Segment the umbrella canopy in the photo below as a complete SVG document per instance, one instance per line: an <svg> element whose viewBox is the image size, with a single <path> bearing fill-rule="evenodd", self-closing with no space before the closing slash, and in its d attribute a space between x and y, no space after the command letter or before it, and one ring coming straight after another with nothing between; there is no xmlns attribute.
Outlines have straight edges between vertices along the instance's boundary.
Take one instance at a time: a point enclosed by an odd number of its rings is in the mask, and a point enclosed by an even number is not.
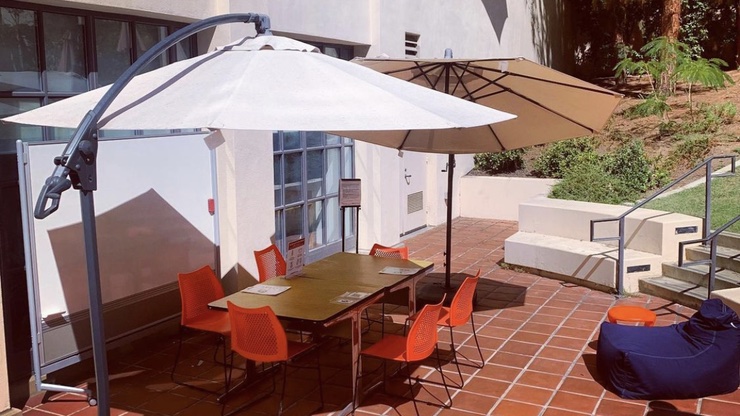
<svg viewBox="0 0 740 416"><path fill-rule="evenodd" d="M604 126L621 99L621 95L523 58L477 59L453 59L448 48L445 59L416 59L356 58L354 62L400 79L489 107L516 114L517 118L506 122L460 130L440 132L432 137L422 132L410 132L401 148L407 150L449 154L448 170L447 225L445 291L451 292L451 236L454 154L496 152L532 146L591 134Z"/></svg>
<svg viewBox="0 0 740 416"><path fill-rule="evenodd" d="M485 106L517 115L516 119L502 123L440 134L432 141L424 133L410 132L402 149L423 152L459 154L501 151L526 147L590 134L603 128L622 97L621 95L523 58L479 59L384 59L356 58L354 62L388 75L477 103Z"/></svg>
<svg viewBox="0 0 740 416"><path fill-rule="evenodd" d="M135 77L115 99L96 125L100 129L143 129L210 128L214 129L331 131L350 137L356 136L350 131L373 131L362 135L361 140L400 149L410 129L425 129L418 137L428 141L436 136L437 131L490 124L514 118L511 114L476 105L398 80L356 64L322 54L313 46L281 36L258 36L253 38L246 38L201 56L178 62ZM110 87L103 87L40 108L3 119L17 123L74 128L89 110L97 104Z"/></svg>

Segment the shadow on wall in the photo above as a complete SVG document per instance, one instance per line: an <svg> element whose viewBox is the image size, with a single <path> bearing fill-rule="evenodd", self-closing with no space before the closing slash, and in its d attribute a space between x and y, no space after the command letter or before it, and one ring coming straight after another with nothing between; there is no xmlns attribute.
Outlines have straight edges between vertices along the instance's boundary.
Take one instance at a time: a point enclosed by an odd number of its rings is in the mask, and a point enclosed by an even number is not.
<svg viewBox="0 0 740 416"><path fill-rule="evenodd" d="M528 0L531 16L531 25L533 45L539 62L552 68L567 73L572 74L575 68L575 60L573 50L572 20L563 0Z"/></svg>
<svg viewBox="0 0 740 416"><path fill-rule="evenodd" d="M482 0L500 44L504 25L508 17L507 0Z"/></svg>
<svg viewBox="0 0 740 416"><path fill-rule="evenodd" d="M133 199L96 217L98 247L100 262L100 274L103 302L107 303L133 296L144 291L151 290L177 281L177 273L194 270L206 264L214 266L214 244L155 191L151 189ZM88 309L87 278L82 223L77 223L64 227L50 230L49 235L68 312L73 313Z"/></svg>

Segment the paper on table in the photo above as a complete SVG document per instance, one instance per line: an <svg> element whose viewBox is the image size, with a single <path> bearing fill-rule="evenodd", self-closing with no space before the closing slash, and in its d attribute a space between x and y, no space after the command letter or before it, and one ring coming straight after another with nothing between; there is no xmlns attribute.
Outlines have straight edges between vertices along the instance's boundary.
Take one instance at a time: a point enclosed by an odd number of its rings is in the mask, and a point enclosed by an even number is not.
<svg viewBox="0 0 740 416"><path fill-rule="evenodd" d="M420 271L420 268L410 268L392 267L388 266L381 270L380 273L383 274L406 275L411 275L416 273Z"/></svg>
<svg viewBox="0 0 740 416"><path fill-rule="evenodd" d="M362 292L345 292L345 293L335 298L330 301L331 303L348 304L352 304L370 295L370 293Z"/></svg>
<svg viewBox="0 0 740 416"><path fill-rule="evenodd" d="M242 292L247 293L269 295L277 295L291 288L288 286L281 286L262 284L258 284L242 290Z"/></svg>

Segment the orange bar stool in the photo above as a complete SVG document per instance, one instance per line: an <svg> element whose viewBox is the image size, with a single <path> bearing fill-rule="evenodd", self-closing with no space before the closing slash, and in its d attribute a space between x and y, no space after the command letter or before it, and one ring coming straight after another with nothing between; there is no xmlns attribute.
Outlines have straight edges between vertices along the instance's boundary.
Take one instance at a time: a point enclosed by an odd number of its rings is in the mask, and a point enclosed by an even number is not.
<svg viewBox="0 0 740 416"><path fill-rule="evenodd" d="M619 305L609 309L607 315L608 321L611 323L625 322L634 323L641 323L645 326L654 326L656 319L656 314L652 311L643 307L631 305Z"/></svg>

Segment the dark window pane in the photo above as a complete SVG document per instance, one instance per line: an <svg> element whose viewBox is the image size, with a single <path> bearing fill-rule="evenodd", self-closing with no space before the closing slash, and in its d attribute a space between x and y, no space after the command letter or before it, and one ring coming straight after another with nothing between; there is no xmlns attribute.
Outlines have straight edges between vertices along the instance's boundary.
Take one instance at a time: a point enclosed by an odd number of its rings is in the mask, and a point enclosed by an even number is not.
<svg viewBox="0 0 740 416"><path fill-rule="evenodd" d="M321 150L306 151L307 161L307 188L308 198L316 198L323 195L323 178L324 168L323 151Z"/></svg>
<svg viewBox="0 0 740 416"><path fill-rule="evenodd" d="M299 149L301 146L300 136L300 132L296 131L283 131L283 146L284 150L288 150Z"/></svg>
<svg viewBox="0 0 740 416"><path fill-rule="evenodd" d="M131 64L131 34L128 22L109 20L95 19L96 53L98 69L98 86L108 85L114 82Z"/></svg>
<svg viewBox="0 0 740 416"><path fill-rule="evenodd" d="M283 206L282 197L282 184L281 177L282 171L281 156L275 154L274 159L274 190L275 206Z"/></svg>
<svg viewBox="0 0 740 416"><path fill-rule="evenodd" d="M273 134L273 151L279 151L281 148L280 143L281 145L280 139L280 135L278 131L274 131Z"/></svg>
<svg viewBox="0 0 740 416"><path fill-rule="evenodd" d="M167 36L167 29L163 26L159 26L143 24L135 24L136 48L136 60L153 46L163 39ZM164 66L168 64L167 53L162 53L145 67L142 69L141 74Z"/></svg>
<svg viewBox="0 0 740 416"><path fill-rule="evenodd" d="M0 91L39 91L41 87L37 50L36 26L35 13L31 11L12 8L0 7Z"/></svg>
<svg viewBox="0 0 740 416"><path fill-rule="evenodd" d="M12 123L0 123L0 151L6 153L15 151L15 141L19 139L26 141L38 141L42 140L42 128L37 126ZM36 108L40 106L39 100L32 98L27 99L9 98L0 98L0 119Z"/></svg>
<svg viewBox="0 0 740 416"><path fill-rule="evenodd" d="M302 206L292 207L285 210L285 230L286 242L294 241L295 239L300 238L303 234L303 213Z"/></svg>
<svg viewBox="0 0 740 416"><path fill-rule="evenodd" d="M285 167L284 166L285 183L285 195L285 204L290 204L301 201L303 200L302 191L303 182L302 174L303 170L302 163L302 157L301 153L293 153L284 155Z"/></svg>
<svg viewBox="0 0 740 416"><path fill-rule="evenodd" d="M315 147L322 146L323 144L323 137L324 133L320 132L306 132L307 147Z"/></svg>
<svg viewBox="0 0 740 416"><path fill-rule="evenodd" d="M48 13L43 13L44 31L44 46L46 62L46 69L45 73L48 90L52 92L82 92L87 91L88 87L86 72L84 49L85 40L84 35L84 19L78 16Z"/></svg>
<svg viewBox="0 0 740 416"><path fill-rule="evenodd" d="M194 39L195 35L193 35L179 42L175 46L175 60L179 61L191 58L195 56L192 45L192 39Z"/></svg>

